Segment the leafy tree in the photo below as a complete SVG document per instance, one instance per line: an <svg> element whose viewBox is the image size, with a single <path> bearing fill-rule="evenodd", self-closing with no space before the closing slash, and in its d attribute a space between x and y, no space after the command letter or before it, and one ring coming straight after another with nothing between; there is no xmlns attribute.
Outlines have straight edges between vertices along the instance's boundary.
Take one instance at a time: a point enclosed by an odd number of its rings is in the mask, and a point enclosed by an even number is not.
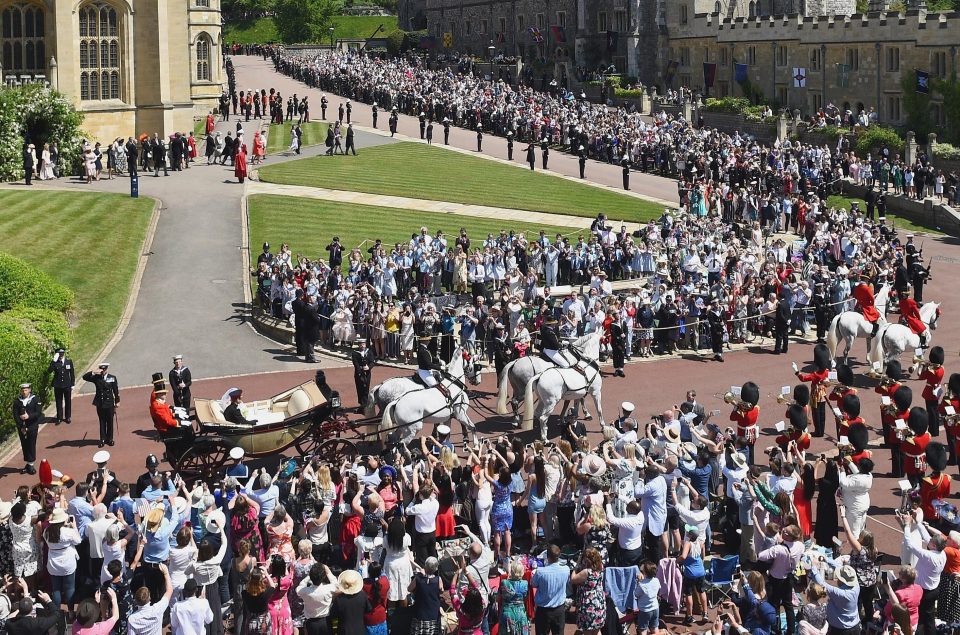
<svg viewBox="0 0 960 635"><path fill-rule="evenodd" d="M82 135L80 128L84 116L76 110L71 101L57 91L49 90L38 84L29 84L18 88L0 88L0 182L23 179L22 154L23 144L27 142L34 143L38 157L44 143L56 142L58 148L62 173L70 174L78 167Z"/></svg>
<svg viewBox="0 0 960 635"><path fill-rule="evenodd" d="M942 140L955 144L960 144L960 82L954 72L949 79L943 80L938 80L933 83L934 89L943 96L943 105L946 122L946 128Z"/></svg>
<svg viewBox="0 0 960 635"><path fill-rule="evenodd" d="M273 10L274 6L274 0L222 0L221 8L225 18L229 21L242 22L246 22L265 15Z"/></svg>
<svg viewBox="0 0 960 635"><path fill-rule="evenodd" d="M907 127L916 133L918 139L924 139L928 133L932 131L933 127L930 116L930 94L916 93L916 73L913 69L903 74L901 82L904 109L907 114Z"/></svg>
<svg viewBox="0 0 960 635"><path fill-rule="evenodd" d="M281 39L285 44L319 42L323 41L332 17L339 8L339 4L331 0L275 0L273 19Z"/></svg>

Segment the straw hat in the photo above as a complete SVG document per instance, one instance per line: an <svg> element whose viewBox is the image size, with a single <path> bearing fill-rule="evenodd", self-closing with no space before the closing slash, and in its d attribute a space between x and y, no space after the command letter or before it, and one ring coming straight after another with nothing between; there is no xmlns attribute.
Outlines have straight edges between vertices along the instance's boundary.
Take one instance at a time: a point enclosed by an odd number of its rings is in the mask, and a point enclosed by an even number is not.
<svg viewBox="0 0 960 635"><path fill-rule="evenodd" d="M585 472L592 477L598 477L604 474L606 470L606 464L602 458L594 454L589 454L583 459L582 466Z"/></svg>
<svg viewBox="0 0 960 635"><path fill-rule="evenodd" d="M164 509L161 507L155 507L149 511L146 517L146 527L147 531L153 531L157 529L161 523L164 517Z"/></svg>
<svg viewBox="0 0 960 635"><path fill-rule="evenodd" d="M855 570L850 565L844 565L836 571L836 577L837 581L846 586L851 587L857 585L857 579Z"/></svg>
<svg viewBox="0 0 960 635"><path fill-rule="evenodd" d="M363 584L362 578L358 572L353 570L345 570L338 576L338 587L341 592L346 595L353 595L358 593L362 590Z"/></svg>
<svg viewBox="0 0 960 635"><path fill-rule="evenodd" d="M735 452L731 454L731 459L736 466L740 468L746 467L747 463L746 457L743 453L739 452Z"/></svg>
<svg viewBox="0 0 960 635"><path fill-rule="evenodd" d="M678 428L673 426L667 426L663 431L663 435L667 442L674 443L678 443L680 440L680 432Z"/></svg>
<svg viewBox="0 0 960 635"><path fill-rule="evenodd" d="M65 523L68 517L66 512L64 509L57 507L52 511L50 518L50 524L56 524Z"/></svg>

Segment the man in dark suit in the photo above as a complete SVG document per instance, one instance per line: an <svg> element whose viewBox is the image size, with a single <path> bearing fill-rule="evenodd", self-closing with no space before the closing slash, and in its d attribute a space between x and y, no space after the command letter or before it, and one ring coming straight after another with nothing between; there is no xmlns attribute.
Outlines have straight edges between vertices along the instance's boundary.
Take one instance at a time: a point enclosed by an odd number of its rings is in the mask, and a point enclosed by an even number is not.
<svg viewBox="0 0 960 635"><path fill-rule="evenodd" d="M355 142L354 137L354 130L351 123L347 125L346 138L346 142L344 154L348 154L352 151L354 156L356 156Z"/></svg>
<svg viewBox="0 0 960 635"><path fill-rule="evenodd" d="M303 299L304 295L302 289L297 288L295 294L295 298L291 303L292 312L294 317L294 340L296 348L296 356L305 355L305 349L303 341L305 324L304 321L304 315L305 303Z"/></svg>
<svg viewBox="0 0 960 635"><path fill-rule="evenodd" d="M317 363L314 351L315 345L319 341L321 320L318 310L318 306L315 299L311 296L307 296L307 302L304 307L303 312L303 317L304 331L302 344L304 348L305 361L308 363Z"/></svg>
<svg viewBox="0 0 960 635"><path fill-rule="evenodd" d="M359 338L357 341L358 348L352 352L352 361L354 368L354 376L359 406L358 410L362 409L366 403L368 398L372 374L372 367L376 364L376 359L372 350L368 348L365 339Z"/></svg>
<svg viewBox="0 0 960 635"><path fill-rule="evenodd" d="M25 173L25 182L27 186L32 185L32 178L34 170L34 161L33 144L25 144L23 151L23 166Z"/></svg>
<svg viewBox="0 0 960 635"><path fill-rule="evenodd" d="M25 463L22 473L31 475L37 473L33 465L36 460L36 445L39 423L42 416L42 410L38 398L32 394L31 384L25 383L20 385L20 395L13 401L13 413Z"/></svg>
<svg viewBox="0 0 960 635"><path fill-rule="evenodd" d="M242 389L236 389L230 393L231 403L224 409L223 414L225 420L238 425L252 425L258 422L256 419L248 420L242 415Z"/></svg>
<svg viewBox="0 0 960 635"><path fill-rule="evenodd" d="M127 154L128 169L131 177L138 175L138 159L139 149L137 144L132 137L128 137L128 141L125 145L125 149Z"/></svg>
<svg viewBox="0 0 960 635"><path fill-rule="evenodd" d="M339 269L342 263L342 259L343 247L338 236L334 236L332 243L325 248L329 253L329 265L331 269Z"/></svg>
<svg viewBox="0 0 960 635"><path fill-rule="evenodd" d="M774 354L787 353L788 349L788 340L792 311L788 300L789 290L783 289L775 312L774 323L775 341Z"/></svg>
<svg viewBox="0 0 960 635"><path fill-rule="evenodd" d="M170 144L171 166L175 172L181 170L182 154L182 150L181 137L180 133L175 133L174 138Z"/></svg>
<svg viewBox="0 0 960 635"><path fill-rule="evenodd" d="M42 591L38 591L37 596L44 606L34 614L34 603L32 598L26 596L20 600L17 606L17 616L5 623L6 632L12 635L34 635L40 633L46 633L56 626L60 618L60 610L53 603L49 595Z"/></svg>
<svg viewBox="0 0 960 635"><path fill-rule="evenodd" d="M52 384L54 389L56 405L56 426L65 421L68 425L71 421L72 399L72 390L75 384L75 370L72 360L66 357L64 348L59 348L49 366L48 370L53 376Z"/></svg>
<svg viewBox="0 0 960 635"><path fill-rule="evenodd" d="M115 376L107 372L110 363L102 362L97 373L91 371L84 374L82 379L95 385L96 391L93 403L97 410L100 428L100 434L98 447L102 448L105 445L114 446L114 422L116 410L120 402L118 382Z"/></svg>
<svg viewBox="0 0 960 635"><path fill-rule="evenodd" d="M151 146L152 158L154 163L155 173L155 177L159 177L159 171L162 166L165 176L169 176L169 174L165 159L166 155L166 147L162 138L160 138L158 134L155 134Z"/></svg>
<svg viewBox="0 0 960 635"><path fill-rule="evenodd" d="M173 366L168 376L170 387L173 393L174 401L174 406L183 408L189 412L191 400L191 393L192 377L190 369L183 364L182 354L173 356Z"/></svg>

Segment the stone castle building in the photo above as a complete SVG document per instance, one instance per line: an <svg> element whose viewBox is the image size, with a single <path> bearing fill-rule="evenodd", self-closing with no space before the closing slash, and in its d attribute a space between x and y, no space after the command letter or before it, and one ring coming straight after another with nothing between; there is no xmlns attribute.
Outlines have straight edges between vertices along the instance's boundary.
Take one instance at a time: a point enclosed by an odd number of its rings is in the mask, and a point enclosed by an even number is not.
<svg viewBox="0 0 960 635"><path fill-rule="evenodd" d="M0 0L0 63L4 82L45 81L71 98L85 117L83 128L93 139L106 141L143 132L167 134L192 130L194 116L204 115L216 104L225 80L222 68L220 0Z"/></svg>

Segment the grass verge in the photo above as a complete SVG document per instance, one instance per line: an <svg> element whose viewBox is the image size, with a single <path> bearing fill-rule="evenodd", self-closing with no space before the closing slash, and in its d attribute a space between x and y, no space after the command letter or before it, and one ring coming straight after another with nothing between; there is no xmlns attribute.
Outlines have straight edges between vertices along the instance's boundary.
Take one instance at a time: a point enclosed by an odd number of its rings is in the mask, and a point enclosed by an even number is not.
<svg viewBox="0 0 960 635"><path fill-rule="evenodd" d="M384 30L377 34L377 38L385 37L398 29L397 17L393 16L334 16L332 22L335 39L351 39L368 38L372 35L379 25L383 24ZM250 44L274 42L280 40L272 17L263 17L253 20L225 25L224 32L224 41L230 43ZM325 31L322 43L329 44L329 37Z"/></svg>
<svg viewBox="0 0 960 635"><path fill-rule="evenodd" d="M403 142L360 149L357 157L341 158L317 157L265 167L259 172L262 181L443 201L591 217L602 211L615 223L620 221L643 222L660 216L663 207L654 203L561 178L548 172L528 170L417 143Z"/></svg>
<svg viewBox="0 0 960 635"><path fill-rule="evenodd" d="M269 129L266 153L271 154L287 150L290 145L292 122L285 122L281 124L272 124ZM303 147L324 143L329 124L321 122L308 122L300 125L303 133L301 142Z"/></svg>
<svg viewBox="0 0 960 635"><path fill-rule="evenodd" d="M78 367L84 367L112 335L125 307L154 204L150 198L133 199L119 194L34 191L0 191L0 249L28 260L76 293L76 315L71 321L74 343L72 356Z"/></svg>
<svg viewBox="0 0 960 635"><path fill-rule="evenodd" d="M534 239L541 228L552 238L558 233L567 234L573 231L568 227L543 226L526 223L506 223L493 219L460 215L409 211L365 205L328 202L322 200L274 195L255 195L248 198L250 245L259 245L267 241L278 250L281 243L288 242L294 254L301 254L312 259L327 259L325 248L336 234L348 249L379 238L387 245L406 241L424 225L432 235L442 228L449 242L454 240L461 227L465 228L472 242L471 250L482 243L488 233L498 233L501 229L518 232L523 231L529 239ZM251 266L255 265L259 251L251 249ZM368 222L356 222L366 218Z"/></svg>

